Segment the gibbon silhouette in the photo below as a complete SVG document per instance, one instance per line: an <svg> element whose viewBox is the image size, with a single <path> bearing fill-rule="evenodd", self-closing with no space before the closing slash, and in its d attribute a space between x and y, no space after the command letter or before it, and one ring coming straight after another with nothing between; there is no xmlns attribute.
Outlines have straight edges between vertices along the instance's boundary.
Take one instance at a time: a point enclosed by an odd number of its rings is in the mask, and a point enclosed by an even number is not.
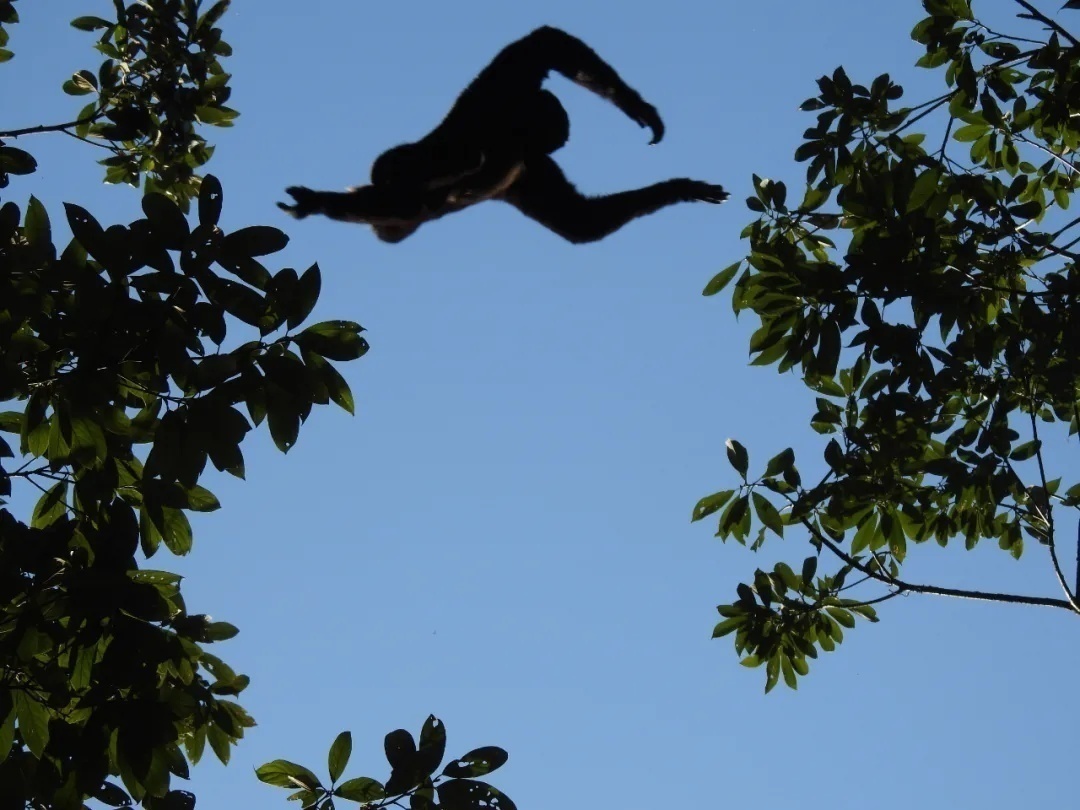
<svg viewBox="0 0 1080 810"><path fill-rule="evenodd" d="M378 157L371 168L371 184L341 192L319 191L297 186L286 189L295 202L278 206L298 219L317 213L338 220L371 225L379 239L397 243L414 233L422 224L487 200L502 200L573 244L600 240L635 219L676 203L698 201L719 204L729 197L721 186L686 178L674 178L637 189L599 196L581 195L550 155L568 142L569 117L558 99L541 85L552 69L613 103L636 123L651 130L653 145L663 139L664 126L655 108L649 104L584 42L556 28L544 26L504 48L461 94L444 120L421 140L392 148Z"/></svg>

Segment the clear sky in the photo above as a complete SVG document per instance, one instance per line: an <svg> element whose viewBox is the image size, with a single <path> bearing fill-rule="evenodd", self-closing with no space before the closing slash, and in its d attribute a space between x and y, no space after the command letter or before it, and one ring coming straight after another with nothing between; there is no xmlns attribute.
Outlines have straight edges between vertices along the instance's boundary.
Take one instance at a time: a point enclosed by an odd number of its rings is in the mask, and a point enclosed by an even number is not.
<svg viewBox="0 0 1080 810"><path fill-rule="evenodd" d="M922 14L916 0L612 3L587 0L357 3L346 0L237 2L224 21L238 124L206 134L219 148L209 167L225 184L224 227L276 223L293 237L280 265L323 267L323 296L314 317L355 319L369 328L370 355L343 368L359 403L355 419L332 407L315 411L288 457L260 430L246 444L248 481L208 477L225 508L197 520L195 551L182 561L163 553L149 565L183 572L188 606L240 626L241 635L213 650L254 679L242 702L260 722L224 769L209 754L192 779L202 807L274 807L286 794L257 782L251 768L279 756L325 771L325 752L337 731L352 729L356 749L348 774L386 778L381 736L402 725L416 732L430 711L447 722L451 755L485 743L507 747L511 762L492 779L525 810L653 807L1012 808L1075 800L1078 622L1061 612L912 597L883 605L881 624L851 630L839 652L820 658L798 690L762 695L763 673L739 667L728 640L709 641L717 603L731 601L736 583L778 558L799 562L809 549L795 530L758 554L718 543L709 526L688 524L695 500L734 481L722 443L737 436L759 463L790 444L812 465L825 443L807 426L813 399L796 378L746 365L750 318L736 323L725 295L702 299L699 291L715 272L742 255L751 172L797 183L804 170L790 159L812 117L796 108L839 63L858 81L888 70L917 100L936 92L907 33ZM499 47L547 22L584 38L660 111L669 134L657 147L618 111L561 79L550 82L571 115L571 142L556 158L584 192L616 191L679 175L724 183L734 194L728 205L673 207L592 246L571 246L500 203L487 204L429 225L401 245L382 245L365 228L315 219L293 223L272 205L292 183L332 189L366 181L371 159L388 146L423 135ZM78 13L109 13L109 2L19 2L23 22L11 31L16 60L0 68L0 116L6 128L71 119L82 103L58 93L71 71L98 65L91 38L65 26ZM37 176L16 179L2 196L22 202L32 190L62 222L62 200L79 201L106 224L139 217L135 191L101 185L95 150L59 135L23 139L42 164ZM910 580L1058 595L1039 548L1017 563L991 545L967 554L930 545L913 550L906 571ZM1014 6L1006 0L975 1L999 19Z"/></svg>

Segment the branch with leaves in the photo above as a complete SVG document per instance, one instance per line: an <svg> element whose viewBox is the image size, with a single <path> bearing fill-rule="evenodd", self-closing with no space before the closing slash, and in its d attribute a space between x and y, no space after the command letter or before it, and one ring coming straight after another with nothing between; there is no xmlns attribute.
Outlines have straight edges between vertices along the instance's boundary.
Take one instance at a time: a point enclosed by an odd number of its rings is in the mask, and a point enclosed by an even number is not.
<svg viewBox="0 0 1080 810"><path fill-rule="evenodd" d="M839 68L818 81L819 94L801 107L818 115L794 158L808 164L802 202L789 208L786 184L757 176L747 207L761 216L744 230L750 254L717 274L703 292L711 296L733 283L733 307L759 319L749 345L753 364L798 371L817 399L809 427L827 438L822 455L825 471L817 485L804 487L791 448L773 456L760 478L748 479L748 454L739 442L728 441L728 457L743 483L700 500L692 519L719 513L718 537L738 540L755 548L792 525L802 527L819 556L825 550L839 567L834 575L796 575L786 566L756 573L733 604L722 605L718 635L735 634L735 650L751 665L765 663L767 690L782 678L793 687L812 652L836 641L828 607L858 615L857 607L911 593L1057 608L1080 614L1079 583L1068 583L1059 558L1061 509L1080 517L1080 481L1065 482L1048 451L1050 434L1062 440L1080 433L1080 320L1073 305L1080 293L1080 259L1064 241L1077 220L1064 214L1080 185L1080 177L1069 157L1080 145L1080 114L1073 89L1080 84L1080 42L1064 27L1025 1L1018 16L1046 27L1044 39L993 30L977 19L968 0L923 0L928 16L916 24L911 36L926 48L917 66L942 72L946 91L925 102L902 107L903 89L886 74L860 85ZM987 538L1016 558L1023 554L1025 537L1043 548L1065 599L905 581L901 569L912 545L962 541L968 550ZM839 604L851 570L885 589L885 594ZM941 127L929 152L912 125L934 121Z"/></svg>
<svg viewBox="0 0 1080 810"><path fill-rule="evenodd" d="M392 806L414 810L516 810L514 803L503 793L478 777L485 776L505 764L509 756L503 749L493 746L478 747L451 761L437 774L445 754L446 738L445 726L435 716L429 716L421 729L418 742L405 728L392 731L384 738L384 751L391 769L390 777L384 783L369 777L355 777L341 781L352 751L351 732L344 731L336 737L328 753L329 785L324 785L311 769L286 760L275 760L259 767L256 772L259 779L268 784L293 790L288 800L300 802L300 810L333 810L336 798L360 803L367 810L380 810Z"/></svg>

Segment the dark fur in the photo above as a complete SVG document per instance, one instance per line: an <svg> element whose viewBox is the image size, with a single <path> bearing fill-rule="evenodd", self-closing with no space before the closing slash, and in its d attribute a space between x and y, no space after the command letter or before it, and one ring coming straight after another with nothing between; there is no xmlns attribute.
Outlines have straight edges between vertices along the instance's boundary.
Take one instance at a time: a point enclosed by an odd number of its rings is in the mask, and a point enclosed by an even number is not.
<svg viewBox="0 0 1080 810"><path fill-rule="evenodd" d="M458 98L446 118L420 141L395 147L380 155L372 166L372 184L344 192L326 192L297 187L287 189L295 204L278 206L298 218L317 213L339 220L370 224L381 240L398 243L427 222L489 199L503 200L572 243L597 241L633 219L683 201L723 202L728 196L721 186L679 177L635 190L594 197L584 196L568 181L550 155L569 140L569 119L559 100L541 85L552 69L609 100L639 125L651 129L653 144L663 139L664 125L655 110L585 43L558 29L544 26L503 49Z"/></svg>

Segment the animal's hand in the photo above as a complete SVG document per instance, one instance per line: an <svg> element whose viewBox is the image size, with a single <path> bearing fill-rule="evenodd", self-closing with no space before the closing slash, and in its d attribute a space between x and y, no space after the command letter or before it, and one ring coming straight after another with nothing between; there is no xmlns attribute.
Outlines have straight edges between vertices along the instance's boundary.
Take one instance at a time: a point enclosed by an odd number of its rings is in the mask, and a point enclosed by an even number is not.
<svg viewBox="0 0 1080 810"><path fill-rule="evenodd" d="M635 108L631 116L641 127L651 129L653 137L650 143L652 145L657 143L663 138L665 131L665 127L655 107L641 100L640 105Z"/></svg>
<svg viewBox="0 0 1080 810"><path fill-rule="evenodd" d="M289 187L285 191L294 198L294 204L276 203L279 208L297 219L302 219L309 215L318 213L317 193L305 187Z"/></svg>
<svg viewBox="0 0 1080 810"><path fill-rule="evenodd" d="M618 107L641 127L651 129L653 136L649 144L656 144L663 138L665 131L664 125L655 107L648 103L635 91L630 91L629 97L618 98L614 99Z"/></svg>
<svg viewBox="0 0 1080 810"><path fill-rule="evenodd" d="M685 201L701 201L716 204L724 203L730 196L722 186L685 178L681 178L672 181L676 186Z"/></svg>

